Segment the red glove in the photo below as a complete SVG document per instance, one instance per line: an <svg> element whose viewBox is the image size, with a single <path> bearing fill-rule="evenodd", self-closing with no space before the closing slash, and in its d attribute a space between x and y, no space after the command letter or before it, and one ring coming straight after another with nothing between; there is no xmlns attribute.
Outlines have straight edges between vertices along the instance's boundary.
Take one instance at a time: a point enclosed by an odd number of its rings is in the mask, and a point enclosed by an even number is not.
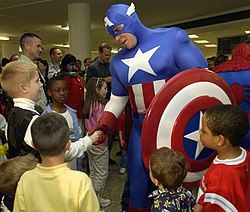
<svg viewBox="0 0 250 212"><path fill-rule="evenodd" d="M91 129L90 130L88 134L90 135L94 133L97 130L101 130L105 135L108 132L110 132L116 128L116 125L117 119L114 114L108 111L104 111L102 115L96 125ZM97 144L101 143L105 141L105 136L99 136L98 142L95 142L95 144Z"/></svg>

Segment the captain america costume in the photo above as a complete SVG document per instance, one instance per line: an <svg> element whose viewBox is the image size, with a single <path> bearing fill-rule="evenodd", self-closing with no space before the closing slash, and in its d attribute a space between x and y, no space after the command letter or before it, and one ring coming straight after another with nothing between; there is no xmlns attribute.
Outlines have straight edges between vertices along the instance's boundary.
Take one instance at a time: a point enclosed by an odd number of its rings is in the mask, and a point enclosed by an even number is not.
<svg viewBox="0 0 250 212"><path fill-rule="evenodd" d="M141 130L145 112L154 97L164 84L169 79L178 73L187 69L199 67L204 68L208 66L203 55L199 49L192 43L184 31L176 27L170 28L154 29L150 29L144 26L140 21L135 11L134 5L117 4L110 7L106 13L104 18L106 29L114 38L120 34L125 33L130 33L136 37L137 43L134 48L130 49L123 48L111 60L110 68L112 79L112 93L110 101L106 105L104 114L99 123L104 122L108 125L107 121L104 117L114 115L116 119L123 109L126 102L129 98L131 104L133 113L132 118L132 127L128 150L128 170L130 181L130 192L131 198L129 211L146 211L150 207L148 199L150 178L142 160L141 137ZM113 30L120 24L124 24L124 26L118 33ZM106 126L104 130L106 132L110 130L111 126Z"/></svg>

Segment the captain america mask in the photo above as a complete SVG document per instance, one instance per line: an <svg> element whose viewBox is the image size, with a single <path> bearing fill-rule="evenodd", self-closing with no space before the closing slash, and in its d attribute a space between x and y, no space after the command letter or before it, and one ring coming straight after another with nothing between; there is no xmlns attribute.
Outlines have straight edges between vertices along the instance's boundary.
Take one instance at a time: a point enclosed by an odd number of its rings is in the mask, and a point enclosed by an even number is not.
<svg viewBox="0 0 250 212"><path fill-rule="evenodd" d="M135 11L135 8L133 3L132 2L130 6L124 4L120 4L112 5L105 14L104 23L105 21L105 26L110 35L114 37L114 38L119 35L123 33L129 33L135 35L137 38L140 34L140 30L143 26L140 21ZM115 30L116 28L117 27L122 24L123 24L123 26L121 30Z"/></svg>

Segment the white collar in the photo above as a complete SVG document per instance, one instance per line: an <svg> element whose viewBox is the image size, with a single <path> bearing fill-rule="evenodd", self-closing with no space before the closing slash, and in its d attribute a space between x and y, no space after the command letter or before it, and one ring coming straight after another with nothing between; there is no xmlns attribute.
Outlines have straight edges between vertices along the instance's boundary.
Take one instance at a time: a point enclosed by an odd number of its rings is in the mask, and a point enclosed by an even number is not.
<svg viewBox="0 0 250 212"><path fill-rule="evenodd" d="M32 100L25 98L13 98L15 108L16 107L17 107L28 110L35 112L39 114L34 108L35 108L35 102Z"/></svg>
<svg viewBox="0 0 250 212"><path fill-rule="evenodd" d="M20 54L20 60L30 62L34 63L33 62L30 58L23 54Z"/></svg>
<svg viewBox="0 0 250 212"><path fill-rule="evenodd" d="M240 156L237 157L233 159L228 159L222 160L218 158L218 157L217 155L213 162L214 164L218 164L233 165L237 165L245 161L246 159L246 155L247 157L246 149L245 151L242 147L241 149L242 151L240 155Z"/></svg>

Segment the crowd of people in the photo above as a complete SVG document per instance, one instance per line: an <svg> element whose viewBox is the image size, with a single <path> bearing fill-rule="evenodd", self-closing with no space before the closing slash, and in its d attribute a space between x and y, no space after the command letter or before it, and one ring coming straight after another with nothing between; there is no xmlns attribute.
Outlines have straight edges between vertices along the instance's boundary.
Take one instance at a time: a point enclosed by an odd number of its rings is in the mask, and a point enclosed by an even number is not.
<svg viewBox="0 0 250 212"><path fill-rule="evenodd" d="M85 208L87 202L82 202L80 210L84 208L88 211L98 211L99 207L104 208L110 205L110 200L101 198L100 194L103 190L108 176L109 164L117 163L109 156L111 144L117 135L113 133L105 138L105 142L99 144L94 142L97 142L98 133L89 136L85 136L88 131L96 124L104 109L105 105L109 99L111 91L111 76L109 70L109 61L111 57L111 47L106 43L101 44L99 48L99 57L93 61L89 58L84 59L84 63L85 69L82 70L81 65L74 55L70 54L63 55L62 51L58 48L51 48L49 52L51 60L48 62L40 58L42 51L42 40L37 34L29 33L24 33L20 39L20 45L23 52L12 55L9 61L3 57L1 67L1 150L1 163L5 163L1 167L1 206L8 210L22 210L23 205L18 205L16 209L14 206L14 197L16 185L24 171L30 170L35 167L33 162L35 157L36 164L39 162L43 163L43 153L39 152L35 146L31 131L31 127L34 121L41 115L53 113L62 115L66 120L69 131L69 138L66 133L64 137L72 142L70 146L71 150L67 151L65 158L67 165L70 169L88 173L92 183L90 187L95 193L94 197L98 197L98 202L95 207ZM13 177L12 193L5 192L5 186L8 182L10 177ZM122 165L120 174L125 174L126 170L126 165ZM16 177L12 171L8 170L11 166L15 167ZM24 85L23 89L19 90L18 83ZM96 199L92 202L96 204ZM56 127L53 131L57 131ZM84 198L80 196L76 198Z"/></svg>
<svg viewBox="0 0 250 212"><path fill-rule="evenodd" d="M81 60L70 54L65 54L58 48L51 48L49 52L50 61L41 59L42 47L42 38L33 33L25 33L20 38L21 53L15 54L9 59L2 59L1 75L0 156L0 187L1 209L5 211L103 211L111 204L110 200L102 197L109 171L109 164L116 163L109 157L114 139L119 138L121 150L120 174L128 173L122 196L122 211L136 212L141 211L249 211L250 189L250 153L241 146L241 142L249 131L249 120L245 110L236 105L219 105L208 108L201 119L200 140L202 146L215 151L217 155L201 179L198 193L183 186L183 182L190 168L184 154L167 147L159 148L152 153L147 168L142 158L141 135L145 113L156 94L155 88L163 86L162 80L166 81L181 72L191 68L207 68L212 71L229 59L224 55L205 59L202 53L189 39L186 33L178 28L152 30L142 24L136 14L134 5L112 5L105 15L105 26L110 35L114 37L123 48L111 61L111 46L103 42L99 47L99 57L93 61L89 58L83 59L84 69ZM88 167L83 166L88 159Z"/></svg>

